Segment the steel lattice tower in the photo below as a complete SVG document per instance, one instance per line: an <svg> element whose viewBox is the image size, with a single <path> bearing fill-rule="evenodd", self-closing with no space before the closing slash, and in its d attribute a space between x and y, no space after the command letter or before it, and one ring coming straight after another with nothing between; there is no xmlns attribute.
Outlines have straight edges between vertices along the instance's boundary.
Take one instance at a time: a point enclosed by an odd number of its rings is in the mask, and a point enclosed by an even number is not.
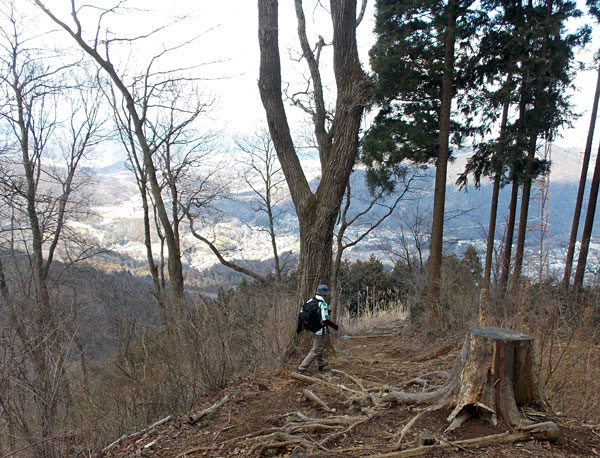
<svg viewBox="0 0 600 458"><path fill-rule="evenodd" d="M549 190L550 177L549 168L545 173L538 176L532 184L532 193L531 200L532 210L535 210L528 219L528 232L535 238L538 249L538 255L534 263L532 263L530 271L532 276L534 271L533 268L537 271L539 282L549 277L549 208L550 193ZM536 154L539 159L549 162L551 160L552 144L547 138L537 149Z"/></svg>

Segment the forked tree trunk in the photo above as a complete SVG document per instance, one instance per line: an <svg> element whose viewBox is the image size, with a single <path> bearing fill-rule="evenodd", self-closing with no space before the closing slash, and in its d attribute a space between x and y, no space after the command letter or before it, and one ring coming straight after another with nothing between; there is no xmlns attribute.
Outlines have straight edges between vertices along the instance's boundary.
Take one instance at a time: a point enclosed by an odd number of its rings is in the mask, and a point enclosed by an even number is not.
<svg viewBox="0 0 600 458"><path fill-rule="evenodd" d="M295 2L299 27L299 33L304 53L309 65L318 111L313 118L316 124L315 135L320 138L321 180L316 191L312 191L300 163L293 141L282 97L281 69L279 49L278 1L274 0L262 0L258 2L259 18L259 41L260 55L259 90L267 118L270 134L298 216L300 231L299 296L299 304L313 295L318 283L329 283L331 271L333 230L343 197L358 151L358 134L366 100L366 90L367 80L360 64L356 39L356 1L346 0L331 0L331 13L333 29L333 67L336 84L336 99L334 120L329 135L324 135L318 66L306 41L301 0Z"/></svg>
<svg viewBox="0 0 600 458"><path fill-rule="evenodd" d="M513 426L520 426L525 421L520 413L519 406L534 404L545 411L550 409L534 376L533 349L533 337L516 331L493 327L474 327L469 332L467 339L467 357L462 370L460 387L454 402L455 407L448 419L453 422L461 413L475 413L495 424L501 419Z"/></svg>

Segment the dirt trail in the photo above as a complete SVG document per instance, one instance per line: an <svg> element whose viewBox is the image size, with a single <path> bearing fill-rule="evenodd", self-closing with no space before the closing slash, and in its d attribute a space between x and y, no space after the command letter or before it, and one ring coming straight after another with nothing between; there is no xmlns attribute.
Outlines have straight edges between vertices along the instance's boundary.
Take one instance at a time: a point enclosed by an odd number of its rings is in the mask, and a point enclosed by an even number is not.
<svg viewBox="0 0 600 458"><path fill-rule="evenodd" d="M313 367L314 380L293 378L294 366L262 371L241 381L205 402L203 409L228 396L223 405L193 425L188 424L186 415L179 417L147 432L122 441L105 453L106 457L152 456L167 457L190 456L226 457L249 456L286 457L301 451L312 457L364 457L389 452L403 426L425 407L388 404L374 408L373 403L381 399L377 392L368 390L387 385L397 385L424 374L451 369L462 341L459 335L444 344L423 344L405 333L401 323L384 328L375 329L368 335L336 339L337 356L329 358L330 370L320 373ZM562 436L557 443L535 441L469 450L457 448L453 451L431 453L422 456L547 457L600 456L600 425L583 425L569 419L534 415L530 418L536 422L551 420L560 425ZM457 431L445 434L447 411L426 413L406 434L400 448L417 447L418 436L426 432L442 443L506 432L502 424L495 427L479 420L470 420ZM427 378L427 386L413 385L406 389L429 390L444 382L443 374ZM327 407L309 400L308 390ZM372 397L364 395L369 391Z"/></svg>

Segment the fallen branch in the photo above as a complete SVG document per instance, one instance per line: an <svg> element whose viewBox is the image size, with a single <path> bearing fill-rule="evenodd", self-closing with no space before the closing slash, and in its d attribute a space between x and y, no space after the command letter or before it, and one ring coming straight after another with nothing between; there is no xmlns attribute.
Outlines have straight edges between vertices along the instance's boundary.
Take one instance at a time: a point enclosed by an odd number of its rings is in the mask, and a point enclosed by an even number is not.
<svg viewBox="0 0 600 458"><path fill-rule="evenodd" d="M394 391L387 394L382 397L382 402L395 402L399 404L416 404L416 405L433 403L439 400L447 391L441 389L429 392L416 392Z"/></svg>
<svg viewBox="0 0 600 458"><path fill-rule="evenodd" d="M284 432L279 431L268 435L255 438L260 439L259 443L252 447L250 451L251 456L258 447L259 451L258 455L260 456L264 450L274 448L280 448L292 445L300 446L306 450L311 450L315 448L319 448L323 450L327 450L325 448L313 442L302 437L292 435Z"/></svg>
<svg viewBox="0 0 600 458"><path fill-rule="evenodd" d="M370 401L372 405L376 407L379 406L379 403L373 394L368 391L360 380L351 375L339 370L335 369L331 369L331 373L339 374L344 376L348 378L359 387L362 391L361 395L361 399L366 398Z"/></svg>
<svg viewBox="0 0 600 458"><path fill-rule="evenodd" d="M352 447L341 449L332 449L325 452L320 452L320 455L325 456L330 455L334 455L350 453L355 452L380 451L382 449L379 447L368 445L359 447Z"/></svg>
<svg viewBox="0 0 600 458"><path fill-rule="evenodd" d="M228 444L236 442L243 442L248 440L259 436L266 433L271 433L279 429L273 428L267 428L256 431L240 437L235 437L231 439L221 442L221 443L208 446L197 446L187 450L179 454L174 458L180 458L196 452L217 450Z"/></svg>
<svg viewBox="0 0 600 458"><path fill-rule="evenodd" d="M188 420L188 424L192 425L196 423L219 408L223 405L229 400L229 396L227 394L225 397L208 408L196 413L189 415Z"/></svg>
<svg viewBox="0 0 600 458"><path fill-rule="evenodd" d="M329 412L335 412L335 409L331 408L324 402L312 392L310 390L304 389L303 392L304 398L316 404L321 407L325 410Z"/></svg>
<svg viewBox="0 0 600 458"><path fill-rule="evenodd" d="M122 436L118 439L107 446L103 450L102 448L101 454L105 454L109 450L124 441L138 437L172 420L174 418L170 415L158 421L144 429L130 434L126 434Z"/></svg>
<svg viewBox="0 0 600 458"><path fill-rule="evenodd" d="M327 437L318 443L320 446L324 446L328 442L337 438L345 435L356 427L376 417L377 416L381 415L381 412L377 411L376 412L372 412L367 416L356 422L352 424L347 428L340 431Z"/></svg>
<svg viewBox="0 0 600 458"><path fill-rule="evenodd" d="M449 375L448 371L433 371L414 378L400 383L400 384L391 386L389 385L384 385L382 386L369 388L367 391L371 392L384 391L392 392L396 391L401 390L411 385L419 385L425 387L428 383L427 378L433 377L437 377L444 378L448 379Z"/></svg>
<svg viewBox="0 0 600 458"><path fill-rule="evenodd" d="M335 369L331 369L331 373L334 373L342 375L348 378L356 384L362 391L366 391L364 386L361 382L361 381L356 378L355 377L340 370Z"/></svg>
<svg viewBox="0 0 600 458"><path fill-rule="evenodd" d="M288 433L293 434L303 432L309 432L313 433L323 431L336 431L340 429L341 425L329 425L317 423L309 423L305 424L299 424L287 426L281 429Z"/></svg>
<svg viewBox="0 0 600 458"><path fill-rule="evenodd" d="M410 457L414 456L418 456L433 452L460 449L469 449L494 445L521 442L534 439L543 440L547 440L553 442L559 439L560 435L560 428L553 422L545 422L523 427L521 431L514 433L508 432L476 438L428 446L423 446L395 452L373 455L372 458Z"/></svg>
<svg viewBox="0 0 600 458"><path fill-rule="evenodd" d="M383 337L390 337L396 335L393 333L385 333L383 334L362 335L355 336L345 335L341 337L344 339L371 339Z"/></svg>
<svg viewBox="0 0 600 458"><path fill-rule="evenodd" d="M406 434L418 420L419 419L426 413L430 412L434 408L429 408L420 412L411 419L401 430L398 435L399 437L396 443L396 446L400 446Z"/></svg>
<svg viewBox="0 0 600 458"><path fill-rule="evenodd" d="M345 425L354 423L354 422L362 420L365 417L349 416L345 415L341 416L332 416L324 418L316 418L308 417L298 411L291 414L297 417L299 421L310 423L317 423L327 425Z"/></svg>

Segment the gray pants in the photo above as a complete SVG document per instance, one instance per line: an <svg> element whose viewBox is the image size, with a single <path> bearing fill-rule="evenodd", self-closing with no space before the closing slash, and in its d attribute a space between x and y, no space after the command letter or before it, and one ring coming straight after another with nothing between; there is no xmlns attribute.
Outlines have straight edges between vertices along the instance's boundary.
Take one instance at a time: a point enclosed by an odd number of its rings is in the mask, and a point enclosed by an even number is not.
<svg viewBox="0 0 600 458"><path fill-rule="evenodd" d="M324 361L323 355L325 344L326 334L322 335L313 335L313 343L312 347L310 351L302 362L298 367L299 370L307 370L310 364L316 359L319 366L323 365Z"/></svg>

